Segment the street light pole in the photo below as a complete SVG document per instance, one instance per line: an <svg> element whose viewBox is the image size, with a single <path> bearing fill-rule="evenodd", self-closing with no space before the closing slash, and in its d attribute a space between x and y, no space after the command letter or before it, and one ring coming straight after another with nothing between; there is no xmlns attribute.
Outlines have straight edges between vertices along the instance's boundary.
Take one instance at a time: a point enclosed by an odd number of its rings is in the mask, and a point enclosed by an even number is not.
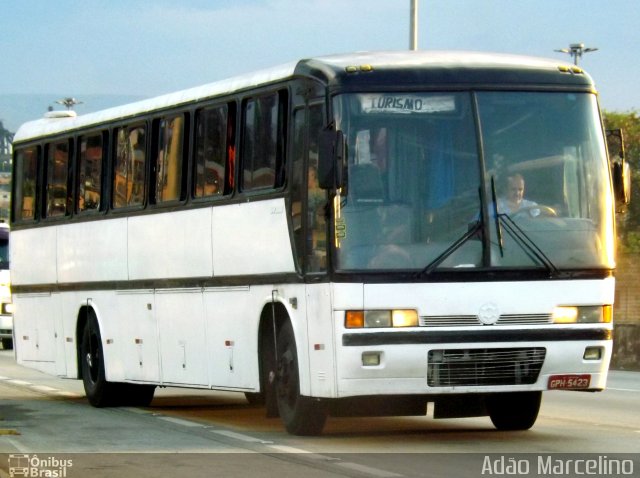
<svg viewBox="0 0 640 478"><path fill-rule="evenodd" d="M569 55L574 59L574 63L577 67L579 58L585 53L593 52L598 50L598 48L587 47L582 43L574 43L569 45L569 48L558 49L553 51L570 54Z"/></svg>
<svg viewBox="0 0 640 478"><path fill-rule="evenodd" d="M418 0L411 0L410 25L410 50L415 51L419 48L417 46L418 40L418 31L417 33L418 25Z"/></svg>

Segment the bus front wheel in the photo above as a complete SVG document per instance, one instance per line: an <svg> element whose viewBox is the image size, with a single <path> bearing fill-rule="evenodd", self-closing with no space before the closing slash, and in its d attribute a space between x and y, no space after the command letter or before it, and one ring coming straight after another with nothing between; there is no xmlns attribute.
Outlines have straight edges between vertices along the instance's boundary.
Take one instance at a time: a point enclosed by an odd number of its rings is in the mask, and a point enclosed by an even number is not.
<svg viewBox="0 0 640 478"><path fill-rule="evenodd" d="M86 395L91 405L95 407L105 407L115 404L118 396L117 384L108 382L105 377L104 358L101 337L98 323L94 314L91 312L83 329L80 349L81 359L81 374Z"/></svg>
<svg viewBox="0 0 640 478"><path fill-rule="evenodd" d="M534 424L537 418L541 402L542 392L538 391L532 392L517 392L494 394L487 397L486 403L489 416L496 429L507 431L526 430L531 428Z"/></svg>
<svg viewBox="0 0 640 478"><path fill-rule="evenodd" d="M278 410L287 431L295 435L317 435L321 433L328 413L322 403L309 397L300 396L299 366L294 333L291 324L287 321L283 325L278 335L277 344L277 360L276 395Z"/></svg>
<svg viewBox="0 0 640 478"><path fill-rule="evenodd" d="M120 383L120 398L119 400L122 405L138 407L148 407L152 401L155 393L156 385Z"/></svg>

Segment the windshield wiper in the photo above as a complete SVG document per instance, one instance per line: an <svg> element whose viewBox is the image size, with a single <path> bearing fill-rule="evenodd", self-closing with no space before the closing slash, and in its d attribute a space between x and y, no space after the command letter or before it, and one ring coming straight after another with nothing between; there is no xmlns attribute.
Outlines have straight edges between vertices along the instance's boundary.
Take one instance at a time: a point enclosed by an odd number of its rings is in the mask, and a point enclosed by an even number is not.
<svg viewBox="0 0 640 478"><path fill-rule="evenodd" d="M498 209L494 177L492 174L491 179L491 185L492 199L493 209L496 231L500 253L501 257L504 257L504 248L502 231L500 218L499 214Z"/></svg>
<svg viewBox="0 0 640 478"><path fill-rule="evenodd" d="M542 250L524 231L511 217L504 213L501 213L497 216L504 228L515 241L525 252L529 258L533 260L535 259L545 267L551 275L559 274L559 270L546 254Z"/></svg>
<svg viewBox="0 0 640 478"><path fill-rule="evenodd" d="M480 219L473 224L466 233L465 233L450 246L441 253L419 272L415 274L418 278L429 274L436 268L446 259L457 250L471 238L477 235L483 229L482 216L480 216Z"/></svg>

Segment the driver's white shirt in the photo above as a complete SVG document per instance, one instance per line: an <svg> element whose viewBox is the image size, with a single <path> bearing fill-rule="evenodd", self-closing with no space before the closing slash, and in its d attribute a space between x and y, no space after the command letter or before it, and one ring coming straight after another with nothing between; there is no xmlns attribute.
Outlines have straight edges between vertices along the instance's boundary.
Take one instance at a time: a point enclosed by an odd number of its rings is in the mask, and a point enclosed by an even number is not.
<svg viewBox="0 0 640 478"><path fill-rule="evenodd" d="M498 212L500 213L511 214L517 212L522 209L531 207L538 206L536 202L524 199L520 203L519 208L513 211L509 206L507 200L499 198L497 202Z"/></svg>

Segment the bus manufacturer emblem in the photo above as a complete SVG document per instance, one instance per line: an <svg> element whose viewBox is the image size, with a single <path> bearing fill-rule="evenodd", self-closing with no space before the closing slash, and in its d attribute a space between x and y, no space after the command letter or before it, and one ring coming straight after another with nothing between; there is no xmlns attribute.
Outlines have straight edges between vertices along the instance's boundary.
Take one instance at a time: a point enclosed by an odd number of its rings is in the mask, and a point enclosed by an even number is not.
<svg viewBox="0 0 640 478"><path fill-rule="evenodd" d="M478 313L478 318L482 324L487 325L492 325L496 324L500 316L499 307L494 303L486 303L481 306Z"/></svg>

